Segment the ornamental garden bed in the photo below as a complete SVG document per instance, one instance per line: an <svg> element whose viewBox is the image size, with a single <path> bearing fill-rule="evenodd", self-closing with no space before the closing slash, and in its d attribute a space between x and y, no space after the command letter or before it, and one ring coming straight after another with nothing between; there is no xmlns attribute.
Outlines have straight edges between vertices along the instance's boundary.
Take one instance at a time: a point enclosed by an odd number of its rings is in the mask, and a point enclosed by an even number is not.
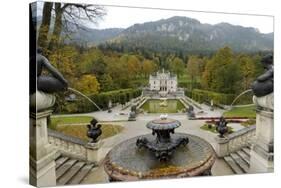
<svg viewBox="0 0 281 188"><path fill-rule="evenodd" d="M88 129L86 125L93 119L93 117L83 116L77 116L73 117L52 117L51 119L51 123L49 128L70 136L76 137L86 141L87 141L91 140L87 137L87 131ZM103 139L108 138L115 135L119 133L124 129L123 126L109 123L101 123L102 127L101 126L102 134L99 139Z"/></svg>

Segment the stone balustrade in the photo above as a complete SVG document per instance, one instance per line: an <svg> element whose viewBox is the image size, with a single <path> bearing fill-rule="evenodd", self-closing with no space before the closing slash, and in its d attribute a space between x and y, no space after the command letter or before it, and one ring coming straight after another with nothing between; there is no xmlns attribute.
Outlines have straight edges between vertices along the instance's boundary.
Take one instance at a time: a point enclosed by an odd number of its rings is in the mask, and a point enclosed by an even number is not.
<svg viewBox="0 0 281 188"><path fill-rule="evenodd" d="M138 101L136 109L137 108L138 109L145 103L148 98L147 97L143 97Z"/></svg>
<svg viewBox="0 0 281 188"><path fill-rule="evenodd" d="M183 98L187 103L188 103L192 105L200 110L202 110L202 108L199 103L190 98L186 96Z"/></svg>
<svg viewBox="0 0 281 188"><path fill-rule="evenodd" d="M219 157L223 157L228 155L231 153L241 149L249 144L255 136L256 126L254 125L255 126L250 126L242 129L226 136L222 138L218 136L215 138L216 142L216 147L215 149L218 156Z"/></svg>
<svg viewBox="0 0 281 188"><path fill-rule="evenodd" d="M69 136L53 130L49 129L48 130L48 135L49 143L56 149L61 153L65 155L77 158L83 160L87 160L87 150L86 145L89 143L85 141L75 137Z"/></svg>

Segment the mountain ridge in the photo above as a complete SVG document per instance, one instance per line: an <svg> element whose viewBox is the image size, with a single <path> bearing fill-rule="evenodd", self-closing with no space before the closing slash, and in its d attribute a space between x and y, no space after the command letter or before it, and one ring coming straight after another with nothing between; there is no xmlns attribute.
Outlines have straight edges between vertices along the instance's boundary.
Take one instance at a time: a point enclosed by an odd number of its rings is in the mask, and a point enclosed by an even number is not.
<svg viewBox="0 0 281 188"><path fill-rule="evenodd" d="M134 49L143 48L154 51L169 51L173 52L179 50L184 52L197 51L215 51L224 46L229 46L235 51L239 52L242 51L273 51L273 42L274 32L266 34L259 32L258 28L250 27L246 27L238 25L233 25L229 23L223 22L216 24L206 24L192 18L180 16L175 16L165 19L142 23L138 23L126 28L95 29L87 28L88 31L78 31L74 37L78 43L84 38L88 45L93 46L91 45L113 46L122 45L122 48L129 49L133 47Z"/></svg>

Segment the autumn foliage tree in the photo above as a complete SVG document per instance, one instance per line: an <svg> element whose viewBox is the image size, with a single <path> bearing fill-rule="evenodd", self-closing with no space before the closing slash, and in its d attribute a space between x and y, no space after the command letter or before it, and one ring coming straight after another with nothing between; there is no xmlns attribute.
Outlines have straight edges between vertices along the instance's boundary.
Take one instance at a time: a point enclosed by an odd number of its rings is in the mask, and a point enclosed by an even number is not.
<svg viewBox="0 0 281 188"><path fill-rule="evenodd" d="M196 56L190 56L187 63L187 72L190 78L191 82L191 86L190 90L194 89L193 88L194 83L200 75L200 71L201 71L200 69L203 63L203 60L199 58Z"/></svg>
<svg viewBox="0 0 281 188"><path fill-rule="evenodd" d="M155 72L157 67L156 64L151 60L149 60L147 59L143 61L142 66L142 71L146 79L152 72L153 74L154 70Z"/></svg>
<svg viewBox="0 0 281 188"><path fill-rule="evenodd" d="M88 95L91 94L96 94L98 93L100 89L100 85L97 80L95 76L93 75L87 74L89 75L84 75L79 78L79 79L76 83L76 88L83 93Z"/></svg>
<svg viewBox="0 0 281 188"><path fill-rule="evenodd" d="M249 89L251 84L255 78L254 79L255 73L255 64L253 60L253 59L246 55L241 55L243 56L238 57L238 61L240 70L243 78L241 84L243 90Z"/></svg>
<svg viewBox="0 0 281 188"><path fill-rule="evenodd" d="M234 92L235 90L235 85L233 85L233 82L237 81L239 78L239 72L237 68L237 64L235 64L232 50L228 47L224 47L217 51L217 52L207 63L204 71L202 77L202 84L205 89L218 92Z"/></svg>
<svg viewBox="0 0 281 188"><path fill-rule="evenodd" d="M169 63L169 69L179 77L183 74L185 69L185 65L183 61L183 60L178 57L176 57L171 61Z"/></svg>

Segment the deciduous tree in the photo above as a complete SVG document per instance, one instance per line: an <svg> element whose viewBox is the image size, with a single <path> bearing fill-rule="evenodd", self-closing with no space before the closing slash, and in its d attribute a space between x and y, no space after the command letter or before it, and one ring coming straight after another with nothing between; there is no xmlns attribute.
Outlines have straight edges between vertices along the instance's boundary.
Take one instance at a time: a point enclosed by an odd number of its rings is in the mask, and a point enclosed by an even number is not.
<svg viewBox="0 0 281 188"><path fill-rule="evenodd" d="M98 81L94 75L86 74L88 75L85 75L81 76L81 77L78 81L76 85L76 88L83 93L87 94L88 95L92 94L96 94L98 93L100 89L100 85Z"/></svg>
<svg viewBox="0 0 281 188"><path fill-rule="evenodd" d="M181 59L177 57L175 57L169 64L169 68L173 73L177 74L178 77L182 75L183 74L185 69L185 65L182 59Z"/></svg>

